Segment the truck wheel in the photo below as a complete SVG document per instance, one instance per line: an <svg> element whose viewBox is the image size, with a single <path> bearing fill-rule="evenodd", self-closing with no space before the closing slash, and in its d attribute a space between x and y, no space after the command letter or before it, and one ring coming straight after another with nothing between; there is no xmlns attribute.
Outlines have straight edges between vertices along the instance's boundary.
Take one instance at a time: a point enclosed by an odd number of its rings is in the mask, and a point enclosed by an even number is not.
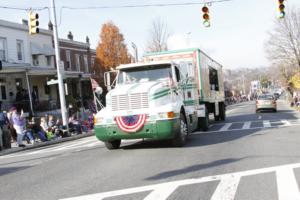
<svg viewBox="0 0 300 200"><path fill-rule="evenodd" d="M226 110L224 102L221 102L219 108L219 114L220 120L225 121L226 117Z"/></svg>
<svg viewBox="0 0 300 200"><path fill-rule="evenodd" d="M105 144L106 148L110 150L117 149L120 147L121 141L122 140L112 140L114 141L109 141L105 142Z"/></svg>
<svg viewBox="0 0 300 200"><path fill-rule="evenodd" d="M214 119L215 121L219 121L220 119L220 113L219 111L219 115L216 115L215 111L214 113Z"/></svg>
<svg viewBox="0 0 300 200"><path fill-rule="evenodd" d="M173 146L177 147L181 147L185 145L188 133L188 129L186 120L184 114L181 113L180 116L180 131L177 133L175 135L172 141L173 145Z"/></svg>
<svg viewBox="0 0 300 200"><path fill-rule="evenodd" d="M209 127L209 117L208 112L206 112L206 116L204 117L199 117L198 120L198 126L200 130L204 131L208 131Z"/></svg>

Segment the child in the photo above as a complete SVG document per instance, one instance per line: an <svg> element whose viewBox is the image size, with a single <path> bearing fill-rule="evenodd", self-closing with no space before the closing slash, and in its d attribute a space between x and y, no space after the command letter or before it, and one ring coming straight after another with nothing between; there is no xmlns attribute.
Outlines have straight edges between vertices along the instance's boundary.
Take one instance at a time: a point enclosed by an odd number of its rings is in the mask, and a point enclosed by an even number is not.
<svg viewBox="0 0 300 200"><path fill-rule="evenodd" d="M50 140L55 139L55 137L49 128L45 117L41 117L41 120L40 125L45 133L46 133L47 139Z"/></svg>
<svg viewBox="0 0 300 200"><path fill-rule="evenodd" d="M36 120L33 116L30 122L29 121L30 128L37 136L42 142L43 142L47 141L46 132L44 132L42 128L38 123L37 125Z"/></svg>

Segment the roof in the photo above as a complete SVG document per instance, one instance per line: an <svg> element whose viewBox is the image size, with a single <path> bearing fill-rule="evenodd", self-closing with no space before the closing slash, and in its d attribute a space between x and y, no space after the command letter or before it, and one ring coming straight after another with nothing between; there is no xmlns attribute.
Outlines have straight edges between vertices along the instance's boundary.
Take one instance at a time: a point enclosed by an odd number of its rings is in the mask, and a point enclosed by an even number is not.
<svg viewBox="0 0 300 200"><path fill-rule="evenodd" d="M14 22L7 21L5 20L1 20L0 18L0 26L1 26L13 29L24 31L28 32L29 28L27 25L22 24ZM53 35L52 31L45 29L41 29L40 27L39 32L40 30L39 34Z"/></svg>
<svg viewBox="0 0 300 200"><path fill-rule="evenodd" d="M134 63L121 65L116 68L118 70L123 69L127 69L146 66L157 65L170 64L174 63L170 61L156 61L154 62L150 62L142 63L144 62L138 63Z"/></svg>
<svg viewBox="0 0 300 200"><path fill-rule="evenodd" d="M198 51L206 56L214 62L218 64L222 67L223 67L220 63L211 58L209 55L204 52L199 48L187 48L189 49L185 49L173 50L167 51L155 52L147 53L143 56L144 58L153 56L157 56L170 54L185 53L190 53L196 51Z"/></svg>
<svg viewBox="0 0 300 200"><path fill-rule="evenodd" d="M88 48L90 47L90 44L88 43L76 41L67 39L59 39L59 42L61 42L69 44L78 46Z"/></svg>

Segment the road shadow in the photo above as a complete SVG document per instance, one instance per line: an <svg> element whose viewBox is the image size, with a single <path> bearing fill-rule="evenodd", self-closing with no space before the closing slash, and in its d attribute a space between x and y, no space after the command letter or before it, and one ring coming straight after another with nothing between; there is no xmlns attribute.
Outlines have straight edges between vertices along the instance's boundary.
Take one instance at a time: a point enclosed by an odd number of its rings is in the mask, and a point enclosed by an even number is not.
<svg viewBox="0 0 300 200"><path fill-rule="evenodd" d="M0 168L0 176L7 175L5 174L13 173L18 171L27 169L31 167L32 166L23 166L21 167L4 167Z"/></svg>
<svg viewBox="0 0 300 200"><path fill-rule="evenodd" d="M202 164L198 164L190 166L180 169L168 171L163 172L149 177L145 179L147 180L157 180L164 179L175 176L185 174L192 172L200 171L201 170L219 166L228 164L240 161L241 160L246 159L244 158L230 158L226 159L223 159L214 161L207 163Z"/></svg>

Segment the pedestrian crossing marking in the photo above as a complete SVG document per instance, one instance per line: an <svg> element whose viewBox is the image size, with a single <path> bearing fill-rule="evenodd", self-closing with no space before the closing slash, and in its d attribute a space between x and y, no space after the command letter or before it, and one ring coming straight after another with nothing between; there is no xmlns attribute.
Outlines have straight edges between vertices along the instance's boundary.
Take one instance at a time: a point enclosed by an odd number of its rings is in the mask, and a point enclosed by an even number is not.
<svg viewBox="0 0 300 200"><path fill-rule="evenodd" d="M289 120L283 119L285 120L281 120L277 119L279 120L258 120L241 122L237 121L238 122L222 123L217 123L211 124L211 128L210 126L211 131L207 131L204 133L228 132L250 130L262 129L273 128L280 128L292 126L300 126L300 119L298 120L293 119ZM250 126L254 124L254 126ZM239 128L236 127L241 127Z"/></svg>
<svg viewBox="0 0 300 200"><path fill-rule="evenodd" d="M242 129L249 129L251 126L251 122L245 122L243 125Z"/></svg>
<svg viewBox="0 0 300 200"><path fill-rule="evenodd" d="M281 124L282 123L287 126L291 125L291 123L287 120L281 120Z"/></svg>
<svg viewBox="0 0 300 200"><path fill-rule="evenodd" d="M278 193L278 199L281 200L299 200L300 194L293 170L300 167L300 163L294 163L296 164L291 164L271 167L251 170L238 172L219 175L175 181L151 185L138 187L106 192L61 199L62 200L101 200L112 197L134 194L142 192L149 192L149 193L144 200L166 200L178 187L183 186L210 182L215 181L219 181L218 185L211 197L211 200L230 200L234 199L240 180L244 177L274 172L277 177Z"/></svg>
<svg viewBox="0 0 300 200"><path fill-rule="evenodd" d="M220 130L221 131L226 131L231 127L232 123L228 123L224 125Z"/></svg>
<svg viewBox="0 0 300 200"><path fill-rule="evenodd" d="M172 185L166 185L164 186L163 186L151 192L144 200L164 200L168 198L177 188L179 186L175 185L171 186Z"/></svg>
<svg viewBox="0 0 300 200"><path fill-rule="evenodd" d="M278 189L278 200L289 200L287 199L296 200L300 200L300 195L297 182L294 174L293 168L280 168L276 170L277 183Z"/></svg>
<svg viewBox="0 0 300 200"><path fill-rule="evenodd" d="M271 125L270 121L266 120L264 120L263 123L263 127L266 128L270 128L271 126Z"/></svg>
<svg viewBox="0 0 300 200"><path fill-rule="evenodd" d="M211 196L211 200L225 200L234 199L238 186L240 179L240 177L238 176L230 175L228 176L224 176L221 180L216 189L212 197Z"/></svg>

